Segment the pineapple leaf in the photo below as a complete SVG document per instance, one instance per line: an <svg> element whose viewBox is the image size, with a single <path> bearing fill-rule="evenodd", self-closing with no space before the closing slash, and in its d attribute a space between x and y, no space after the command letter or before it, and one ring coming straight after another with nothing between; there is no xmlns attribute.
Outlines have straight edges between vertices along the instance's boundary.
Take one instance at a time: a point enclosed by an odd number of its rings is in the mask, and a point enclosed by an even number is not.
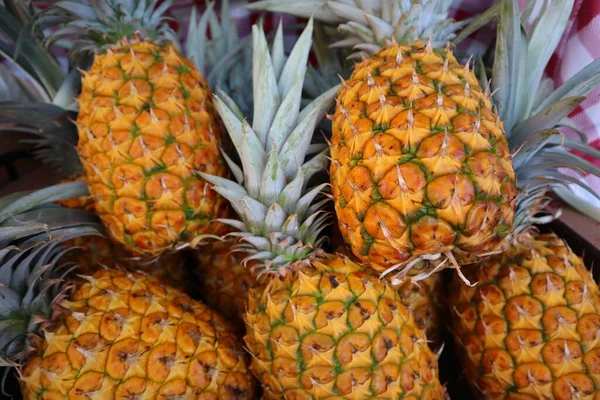
<svg viewBox="0 0 600 400"><path fill-rule="evenodd" d="M561 100L572 97L585 95L600 84L600 58L590 63L548 96L534 111L537 112L548 107L552 104Z"/></svg>
<svg viewBox="0 0 600 400"><path fill-rule="evenodd" d="M518 5L517 0L505 0L502 2L501 17L501 22L498 26L497 32L496 49L496 55L494 61L493 86L496 91L496 99L497 103L503 106L500 110L500 117L505 123L506 132L511 132L516 120L518 105L523 100L519 98L519 89L518 84L521 80L523 71L521 67L525 65L525 41L520 22Z"/></svg>
<svg viewBox="0 0 600 400"><path fill-rule="evenodd" d="M579 181L575 185L575 187L564 188L559 186L554 188L555 193L570 205L581 213L599 222L600 222L600 207L595 206L589 202L585 200L584 196L577 191L576 187L581 187L586 191L596 196L598 195L588 186Z"/></svg>
<svg viewBox="0 0 600 400"><path fill-rule="evenodd" d="M384 20L373 15L365 14L365 17L373 33L376 43L384 43L388 38L398 36L394 34L397 33L392 26Z"/></svg>
<svg viewBox="0 0 600 400"><path fill-rule="evenodd" d="M248 123L245 120L242 124L242 140L240 150L240 157L244 174L244 182L249 195L259 199L260 196L261 179L265 166L265 161L267 157L264 150L264 146L259 140L257 136Z"/></svg>
<svg viewBox="0 0 600 400"><path fill-rule="evenodd" d="M551 149L546 151L543 155L537 157L541 160L547 162L555 162L557 167L563 167L581 171L585 173L592 174L596 176L600 176L600 168L588 161L578 156L562 150L555 149Z"/></svg>
<svg viewBox="0 0 600 400"><path fill-rule="evenodd" d="M18 294L18 292L6 286L0 286L0 316L4 318L8 317L11 314L18 311L20 308L20 297Z"/></svg>
<svg viewBox="0 0 600 400"><path fill-rule="evenodd" d="M515 170L519 170L523 166L527 166L530 159L541 151L543 151L546 145L552 142L552 137L556 135L560 136L561 134L557 129L544 129L529 135L526 142L519 148L518 152L513 154L512 162Z"/></svg>
<svg viewBox="0 0 600 400"><path fill-rule="evenodd" d="M255 234L264 235L265 233L262 227L264 221L266 217L268 209L265 205L253 198L248 196L244 196L239 201L241 209L243 210L242 215L246 217L245 221L248 226L250 232Z"/></svg>
<svg viewBox="0 0 600 400"><path fill-rule="evenodd" d="M101 226L96 216L82 210L72 209L66 209L59 207L49 207L49 208L27 211L7 219L0 225L0 244L5 245L12 241L35 235L42 234L38 240L45 240L50 236L49 232L56 232L62 229L83 226L90 226L97 230L101 230Z"/></svg>
<svg viewBox="0 0 600 400"><path fill-rule="evenodd" d="M235 147L238 149L242 141L242 123L240 118L236 114L240 109L233 111L228 105L229 102L233 102L230 98L226 97L227 103L223 101L220 96L224 93L220 92L219 96L214 96L214 100L215 106L230 136Z"/></svg>
<svg viewBox="0 0 600 400"><path fill-rule="evenodd" d="M205 56L206 52L205 48L206 44L206 40L202 40L207 36L208 19L213 13L214 2L209 1L205 11L197 21L197 11L196 7L192 7L192 12L188 29L185 52L188 57L193 60L203 76L207 75L206 66L206 61Z"/></svg>
<svg viewBox="0 0 600 400"><path fill-rule="evenodd" d="M232 193L237 193L240 197L248 195L247 191L245 189L241 184L237 184L231 180L214 175L207 174L202 172L197 173L204 179L212 184L212 185L222 187L228 190Z"/></svg>
<svg viewBox="0 0 600 400"><path fill-rule="evenodd" d="M274 147L269 153L263 173L262 180L260 187L260 193L259 200L264 204L271 204L275 203L285 184L285 179L278 157L277 151Z"/></svg>
<svg viewBox="0 0 600 400"><path fill-rule="evenodd" d="M88 20L92 21L97 20L97 16L96 12L92 6L72 1L63 0L56 3L56 6L65 10L84 20Z"/></svg>
<svg viewBox="0 0 600 400"><path fill-rule="evenodd" d="M244 178L243 172L239 166L230 158L226 151L221 148L220 147L221 154L225 159L225 160L231 171L236 180L240 186L243 182Z"/></svg>
<svg viewBox="0 0 600 400"><path fill-rule="evenodd" d="M600 160L600 151L589 145L572 139L565 135L562 136L557 143L563 146L572 150L578 151L584 154L591 156L595 159Z"/></svg>
<svg viewBox="0 0 600 400"><path fill-rule="evenodd" d="M470 22L453 41L454 44L458 44L475 32L495 19L499 17L502 9L502 1L499 1L490 7L482 13L473 18Z"/></svg>
<svg viewBox="0 0 600 400"><path fill-rule="evenodd" d="M217 95L216 98L220 98L221 101L225 106L233 115L233 116L237 117L238 122L244 119L244 115L233 99L225 92L222 89L218 88L216 90Z"/></svg>
<svg viewBox="0 0 600 400"><path fill-rule="evenodd" d="M304 78L306 70L306 68L291 88L283 100L278 109L273 122L269 130L268 138L270 139L268 143L267 150L271 150L271 142L277 152L280 150L286 138L288 138L298 119L300 109Z"/></svg>
<svg viewBox="0 0 600 400"><path fill-rule="evenodd" d="M283 210L279 204L273 203L269 208L266 215L265 220L265 226L268 232L276 232L281 228L284 223L286 219L288 214Z"/></svg>
<svg viewBox="0 0 600 400"><path fill-rule="evenodd" d="M530 133L554 127L569 114L580 104L586 99L582 96L563 99L553 103L545 109L539 112L521 123L512 131L511 138L511 145L514 148L520 146L520 144L527 140Z"/></svg>
<svg viewBox="0 0 600 400"><path fill-rule="evenodd" d="M287 179L292 179L296 174L298 169L304 161L304 157L312 139L312 135L306 132L313 132L317 123L325 114L332 104L340 86L336 86L325 93L313 101L307 108L310 107L310 111L306 114L302 110L298 124L289 136L282 148L280 154L280 159L283 160L283 169Z"/></svg>
<svg viewBox="0 0 600 400"><path fill-rule="evenodd" d="M246 7L255 10L261 10L294 15L305 18L309 18L312 16L316 19L328 23L335 24L345 21L335 14L328 5L328 0L305 0L301 1L293 0L264 0L248 4Z"/></svg>
<svg viewBox="0 0 600 400"><path fill-rule="evenodd" d="M74 100L77 96L80 90L81 82L81 77L79 72L77 69L73 69L68 73L56 94L52 102L55 105L67 110L77 111L77 105Z"/></svg>
<svg viewBox="0 0 600 400"><path fill-rule="evenodd" d="M49 203L54 201L89 195L89 191L85 182L79 181L55 185L34 191L17 193L5 198L0 199L0 223L4 223L7 219L25 211L33 208L45 203Z"/></svg>
<svg viewBox="0 0 600 400"><path fill-rule="evenodd" d="M254 80L253 85L254 91L254 113L252 123L252 128L257 135L264 148L266 148L268 130L271 125L280 102L280 95L278 89L277 81L266 39L259 27L255 25L252 30L252 35L253 45L257 54L253 59L253 74Z"/></svg>
<svg viewBox="0 0 600 400"><path fill-rule="evenodd" d="M366 11L351 4L347 4L339 1L328 1L327 4L330 9L334 12L341 21L352 21L357 22L363 25L368 25L368 20L366 16Z"/></svg>
<svg viewBox="0 0 600 400"><path fill-rule="evenodd" d="M298 117L298 121L302 121L306 119L309 114L314 114L316 109L323 109L325 113L330 106L339 91L341 84L339 84L329 89L314 100L301 111Z"/></svg>
<svg viewBox="0 0 600 400"><path fill-rule="evenodd" d="M296 212L301 220L306 218L311 205L316 197L323 192L323 189L330 185L328 183L324 183L317 186L310 190L306 193L300 198L295 206Z"/></svg>
<svg viewBox="0 0 600 400"><path fill-rule="evenodd" d="M296 83L299 79L303 79L306 69L298 66L307 66L309 53L311 48L313 28L313 19L311 18L293 48L284 66L279 79L278 86L279 92L281 97L285 97Z"/></svg>
<svg viewBox="0 0 600 400"><path fill-rule="evenodd" d="M580 130L576 123L570 118L569 117L562 119L558 125L557 123L557 127L562 128L568 128L578 136L580 142L583 143L588 143L589 139L587 135L584 131Z"/></svg>
<svg viewBox="0 0 600 400"><path fill-rule="evenodd" d="M279 80L286 61L286 57L284 52L284 48L283 27L281 19L273 42L271 53L276 78ZM303 65L302 63L298 65Z"/></svg>
<svg viewBox="0 0 600 400"><path fill-rule="evenodd" d="M64 78L64 74L60 66L54 56L46 49L33 37L29 33L27 27L22 25L17 18L10 14L6 8L0 6L0 29L6 36L13 43L21 50L20 52L15 49L11 50L7 43L0 41L2 44L1 49L5 56L12 61L31 76L33 81L42 85L48 98L53 98Z"/></svg>
<svg viewBox="0 0 600 400"><path fill-rule="evenodd" d="M573 7L574 0L554 0L551 6L546 0L539 15L534 24L527 49L527 60L528 66L524 72L525 76L522 85L521 92L525 94L524 98L528 99L527 106L521 109L520 120L525 118L530 115L535 98L531 94L536 92L548 63L558 44L567 26L569 20L569 16Z"/></svg>

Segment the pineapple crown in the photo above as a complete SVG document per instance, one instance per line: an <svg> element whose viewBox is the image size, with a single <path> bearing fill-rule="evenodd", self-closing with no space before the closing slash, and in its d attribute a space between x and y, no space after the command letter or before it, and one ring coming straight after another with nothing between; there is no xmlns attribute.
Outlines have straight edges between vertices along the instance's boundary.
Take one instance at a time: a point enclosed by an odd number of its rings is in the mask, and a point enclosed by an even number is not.
<svg viewBox="0 0 600 400"><path fill-rule="evenodd" d="M54 0L53 5L37 15L35 25L41 29L59 26L46 40L47 46L57 43L68 48L72 55L84 53L114 45L125 39L142 38L140 39L156 42L163 40L177 43L177 35L168 24L169 18L164 15L173 2L169 0L163 1L157 0Z"/></svg>
<svg viewBox="0 0 600 400"><path fill-rule="evenodd" d="M495 101L501 118L505 124L505 131L513 156L513 162L519 188L514 226L515 234L525 231L533 224L552 221L554 216L536 217L549 202L544 193L554 190L560 193L570 193L569 187L580 186L597 196L586 184L566 173L572 171L600 176L600 168L567 150L574 150L596 159L600 159L600 152L585 143L585 134L579 131L567 117L585 99L585 95L600 83L600 59L594 61L572 77L561 86L555 89L552 80L544 77L544 71L566 28L574 0L541 0L541 7L536 17L532 16L536 2L529 2L526 9L520 14L517 0L503 0L471 23L475 26L483 26L483 20L499 16L492 80ZM573 138L561 132L559 128L571 128L580 138ZM571 204L577 206L577 197L567 196L572 200ZM485 68L481 78L486 83Z"/></svg>
<svg viewBox="0 0 600 400"><path fill-rule="evenodd" d="M329 40L332 36L332 32L328 31L333 28L324 25L323 23L315 22L314 29L312 52L316 59L316 67L309 65L305 79L304 86L304 91L308 98L313 99L340 83L340 76L348 76L352 66L346 56L348 52L347 49L332 49L328 48Z"/></svg>
<svg viewBox="0 0 600 400"><path fill-rule="evenodd" d="M34 103L0 102L0 119L2 123L0 127L0 134L27 134L31 137L22 141L35 144L33 153L36 158L58 170L66 177L78 176L84 173L76 148L78 137L77 130L73 121L76 117L75 112L66 110L56 105L47 103Z"/></svg>
<svg viewBox="0 0 600 400"><path fill-rule="evenodd" d="M30 136L23 141L34 143L34 157L52 166L68 177L83 174L83 169L75 148L78 140L77 129L73 122L77 108L75 97L79 91L81 80L78 70L72 69L68 74L64 73L54 55L43 46L40 39L27 27L34 18L34 10L23 2L10 1L0 8L0 30L5 34L0 36L0 41L12 51L6 52L10 62L11 69L0 69L0 88L5 87L11 89L4 92L0 90L0 96L4 93L0 106L0 133L9 134L25 134ZM20 42L24 44L19 47Z"/></svg>
<svg viewBox="0 0 600 400"><path fill-rule="evenodd" d="M236 23L229 18L229 0L222 0L220 10L221 20L217 15L214 8L215 4L213 1L207 3L206 10L199 17L195 6L192 10L185 48L185 54L194 61L199 70L213 89L220 88L232 98L244 114L248 113L252 108L252 93L247 88L247 84L251 79L251 72L252 56L249 38L239 38Z"/></svg>
<svg viewBox="0 0 600 400"><path fill-rule="evenodd" d="M453 0L310 0L306 1L286 0L262 0L247 6L252 9L284 13L302 17L313 17L328 24L338 25L338 29L346 38L334 43L332 47L351 47L357 50L356 56L373 54L380 48L388 45L395 41L400 44L412 43L418 39L426 41L431 39L433 47L440 48L455 37L455 32L465 25L467 21L456 22L449 17L449 10Z"/></svg>
<svg viewBox="0 0 600 400"><path fill-rule="evenodd" d="M22 1L6 0L2 5L0 1L0 47L2 55L8 62L8 71L3 72L0 76L0 85L12 89L9 91L0 90L0 99L4 101L12 100L35 101L50 103L54 100L61 102L72 101L72 97L67 99L68 94L66 89L61 90L61 86L65 80L65 74L58 61L52 53L42 45L43 37L39 32L31 29L31 24L34 18L35 10Z"/></svg>
<svg viewBox="0 0 600 400"><path fill-rule="evenodd" d="M88 194L87 186L82 182L55 185L35 191L11 194L0 199L0 331L2 335L0 342L0 362L11 365L25 361L32 347L30 342L51 318L54 305L60 298L66 287L62 278L69 272L69 265L59 265L59 260L66 250L57 246L66 240L80 236L98 234L103 231L98 218L81 210L63 208L51 203L54 201L63 200Z"/></svg>
<svg viewBox="0 0 600 400"><path fill-rule="evenodd" d="M301 97L306 68L310 49L313 22L311 18L287 59L284 53L282 28L278 29L270 52L263 30L255 24L252 29L253 59L253 93L254 111L251 125L246 121L233 101L224 92L219 92L215 100L215 104L241 160L241 166L236 165L229 157L225 157L237 181L204 174L201 175L214 186L215 190L229 201L242 220L225 219L220 221L240 230L231 235L241 238L240 250L250 253L246 260L256 260L254 268L260 269L262 273L284 273L299 262L310 257L319 247L322 240L319 236L329 217L321 208L327 199L317 200L327 183L308 188L309 181L318 171L324 171L327 163L326 154L327 145L310 145L315 127L332 105L339 86L330 89L300 111Z"/></svg>

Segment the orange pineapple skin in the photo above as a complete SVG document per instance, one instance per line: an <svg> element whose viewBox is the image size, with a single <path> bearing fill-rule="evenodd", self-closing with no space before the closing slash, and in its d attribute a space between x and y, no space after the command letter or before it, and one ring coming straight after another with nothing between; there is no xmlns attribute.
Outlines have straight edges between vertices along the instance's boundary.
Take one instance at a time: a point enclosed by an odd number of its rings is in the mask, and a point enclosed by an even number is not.
<svg viewBox="0 0 600 400"><path fill-rule="evenodd" d="M335 113L332 117L331 162L330 172L336 212L342 234L356 256L379 271L404 263L422 255L437 254L452 251L460 263L461 256L486 253L498 248L512 224L515 204L515 177L502 123L493 112L489 97L482 89L472 71L457 62L450 50L433 50L420 41L410 45L391 44L359 63L340 91Z"/></svg>
<svg viewBox="0 0 600 400"><path fill-rule="evenodd" d="M477 397L483 399L557 399L600 399L600 291L582 260L573 253L563 240L554 234L541 234L531 231L504 252L479 265L466 268L467 278L472 282L478 282L475 287L468 287L457 277L450 287L451 320L453 332L468 380L472 384Z"/></svg>
<svg viewBox="0 0 600 400"><path fill-rule="evenodd" d="M61 302L57 320L45 330L44 336L36 341L37 345L21 373L22 391L25 400L46 400L95 398L106 399L134 398L157 399L173 398L227 400L254 399L252 377L247 367L246 354L223 318L202 303L191 299L177 290L164 285L154 277L114 270L99 271L76 287L68 299Z"/></svg>
<svg viewBox="0 0 600 400"><path fill-rule="evenodd" d="M264 288L250 290L248 310L245 316L247 327L245 341L251 355L251 370L263 386L263 398L267 400L285 399L445 399L445 390L439 381L437 359L428 347L423 334L416 325L412 315L399 299L398 293L382 281L370 270L366 270L344 256L327 255L302 266L295 272L269 280Z"/></svg>
<svg viewBox="0 0 600 400"><path fill-rule="evenodd" d="M78 150L86 173L86 180L95 203L95 208L112 239L134 254L157 255L172 247L186 243L199 234L208 233L210 221L222 215L224 201L196 173L203 172L224 177L228 172L219 152L219 140L222 134L222 128L216 116L211 93L206 82L191 61L182 56L172 43L158 45L148 42L135 40L128 43L124 42L97 56L90 71L84 74L79 102L80 111L77 121L79 136Z"/></svg>

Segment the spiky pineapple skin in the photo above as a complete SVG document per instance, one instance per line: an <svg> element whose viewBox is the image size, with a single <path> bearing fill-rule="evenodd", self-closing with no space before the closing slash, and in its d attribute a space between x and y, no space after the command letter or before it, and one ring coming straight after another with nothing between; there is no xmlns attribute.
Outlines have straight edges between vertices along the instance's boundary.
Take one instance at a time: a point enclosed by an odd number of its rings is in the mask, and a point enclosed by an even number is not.
<svg viewBox="0 0 600 400"><path fill-rule="evenodd" d="M415 324L423 331L431 349L435 351L440 348L445 330L443 324L443 319L442 314L444 309L443 296L443 275L438 272L425 279L415 282L409 279L394 288L399 294L400 300L414 316Z"/></svg>
<svg viewBox="0 0 600 400"><path fill-rule="evenodd" d="M502 123L493 112L489 97L481 88L473 72L457 62L450 50L433 50L422 42L418 41L410 45L391 44L359 63L340 91L336 110L332 118L331 163L331 178L336 211L342 233L355 255L380 271L424 254L436 254L451 251L460 259L461 254L485 253L498 247L512 224L514 215L515 179Z"/></svg>
<svg viewBox="0 0 600 400"><path fill-rule="evenodd" d="M197 235L208 232L210 221L221 215L224 201L196 174L200 171L224 177L227 171L219 153L219 140L222 133L212 101L212 95L205 81L192 63L180 54L173 44L159 45L144 41L133 40L118 44L106 52L96 56L91 70L84 75L79 103L80 111L77 121L79 136L78 150L86 172L87 183L95 203L95 208L111 238L137 254L157 255L174 246L187 242Z"/></svg>
<svg viewBox="0 0 600 400"><path fill-rule="evenodd" d="M326 255L323 259L313 261L285 277L271 279L261 291L251 288L246 316L247 328L245 342L252 356L251 369L263 386L265 399L368 399L372 398L391 399L444 399L444 390L438 379L437 361L408 310L401 302L397 293L374 274L343 256Z"/></svg>
<svg viewBox="0 0 600 400"><path fill-rule="evenodd" d="M467 287L458 277L451 285L449 298L452 309L452 330L468 377L480 399L600 399L600 293L597 285L583 263L557 235L529 233L503 253L468 271L471 282L478 282L475 287Z"/></svg>
<svg viewBox="0 0 600 400"><path fill-rule="evenodd" d="M446 307L443 300L445 296L443 285L443 274L436 273L418 282L415 282L409 278L400 284L392 287L397 291L401 301L409 310L413 314L416 324L424 333L432 350L437 350L441 345L444 331L442 313ZM335 247L335 253L341 254L350 258L355 262L359 262L354 256L348 247L344 243L339 230L334 227L331 238L331 242Z"/></svg>
<svg viewBox="0 0 600 400"><path fill-rule="evenodd" d="M251 263L245 266L241 263L246 254L234 251L235 241L218 241L203 247L198 253L198 262L196 270L200 287L200 291L207 304L227 318L242 332L246 328L242 317L246 310L249 291L257 282L257 278L250 270Z"/></svg>
<svg viewBox="0 0 600 400"><path fill-rule="evenodd" d="M200 302L191 299L177 290L161 284L157 279L140 274L111 270L98 272L86 282L77 286L69 299L60 303L62 310L58 321L47 329L44 337L22 371L22 387L25 400L40 399L115 398L146 398L251 399L253 394L252 380L245 363L245 354L222 317Z"/></svg>

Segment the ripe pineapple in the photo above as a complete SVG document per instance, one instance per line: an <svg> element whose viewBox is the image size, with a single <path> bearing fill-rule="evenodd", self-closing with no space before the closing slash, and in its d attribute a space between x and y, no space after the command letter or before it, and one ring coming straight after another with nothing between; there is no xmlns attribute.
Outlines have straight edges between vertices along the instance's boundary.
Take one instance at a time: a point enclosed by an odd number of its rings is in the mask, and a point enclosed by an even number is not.
<svg viewBox="0 0 600 400"><path fill-rule="evenodd" d="M252 380L245 363L243 350L223 318L203 304L162 283L155 278L140 274L114 270L98 271L75 288L69 298L58 303L59 313L54 322L35 343L33 351L20 374L25 399L61 399L69 397L130 398L140 397L175 398L252 399Z"/></svg>
<svg viewBox="0 0 600 400"><path fill-rule="evenodd" d="M372 398L393 399L416 398L443 399L445 394L437 375L437 361L412 315L400 301L398 293L376 275L341 255L326 254L320 247L325 237L320 237L329 216L320 209L327 200L315 200L327 183L311 188L306 186L312 176L326 167L325 150L310 144L316 125L331 105L339 87L331 88L300 112L302 84L306 70L298 67L306 65L311 42L312 24L311 19L285 63L281 48L271 57L264 34L259 27L253 26L254 116L252 125L237 116L229 99L216 99L216 105L241 159L241 167L230 163L238 182L203 174L230 203L240 216L240 220L223 220L241 232L233 233L243 239L239 249L249 253L246 259L254 261L253 270L267 279L265 287L251 289L245 319L247 326L245 342L252 356L251 369L262 385L265 399L293 399Z"/></svg>
<svg viewBox="0 0 600 400"><path fill-rule="evenodd" d="M444 330L442 314L445 306L442 302L444 292L443 283L444 279L442 274L436 273L417 282L409 279L401 282L391 282L395 284L394 288L398 293L401 301L413 314L417 325L424 333L432 350L438 350L442 343L442 339ZM337 226L333 226L331 240L332 247L336 253L340 253L350 258L359 263L345 244Z"/></svg>
<svg viewBox="0 0 600 400"><path fill-rule="evenodd" d="M467 279L478 284L471 288L456 277L450 288L452 331L469 380L480 399L591 399L600 397L599 373L600 349L597 338L600 325L600 291L580 258L569 249L564 241L554 234L541 234L531 225L552 221L554 216L539 216L547 203L544 194L557 186L577 181L564 173L564 169L580 170L600 176L600 172L586 161L566 152L564 148L579 150L596 159L600 159L600 153L581 142L568 137L557 130L567 115L583 101L585 94L595 86L600 74L600 63L591 64L584 72L573 77L556 90L542 79L543 72L565 29L573 4L571 0L560 0L553 3L552 8L543 8L535 18L528 36L510 50L521 57L515 59L505 51L520 23L518 3L514 0L502 0L493 77L498 80L498 106L507 122L506 131L511 149L519 149L513 159L519 185L518 205L509 245L504 252L467 270ZM536 60L536 68L525 75L521 67L522 60ZM502 79L513 74L513 85L509 88L502 84Z"/></svg>
<svg viewBox="0 0 600 400"><path fill-rule="evenodd" d="M82 182L51 186L35 192L14 194L1 199L1 224L10 235L4 235L0 252L0 292L2 296L0 357L4 362L18 366L23 399L108 398L172 398L253 399L252 378L247 368L244 351L223 318L203 304L160 282L156 278L136 273L113 270L100 271L78 283L64 282L65 266L60 264L63 253L62 241L95 233L100 229L99 220L82 211L57 207L48 202L84 194L86 189Z"/></svg>
<svg viewBox="0 0 600 400"><path fill-rule="evenodd" d="M80 0L77 8L72 8L69 1L59 1L39 15L37 22L40 27L53 26L57 20L66 21L49 39L49 44L67 35L75 37L70 50L74 54L100 48L89 71L83 73L82 85L77 122L79 137L78 151L86 173L86 179L98 213L111 238L135 254L156 256L171 248L188 243L196 236L207 232L211 219L221 215L225 203L197 175L201 171L225 177L227 170L219 155L219 139L221 128L215 114L210 90L193 63L180 54L174 43L174 33L168 26L163 15L169 3L157 7L157 0L95 2Z"/></svg>
<svg viewBox="0 0 600 400"><path fill-rule="evenodd" d="M555 399L596 398L600 393L598 381L600 360L600 343L597 338L600 327L600 290L582 262L556 234L542 234L532 231L520 236L502 255L496 256L476 268L469 269L468 279L479 284L472 288L465 285L457 278L453 283L450 301L453 308L453 331L460 344L468 379L476 388L482 398L491 399Z"/></svg>
<svg viewBox="0 0 600 400"><path fill-rule="evenodd" d="M442 0L403 2L398 1L342 2L324 0L302 5L288 4L289 12L298 15L314 10L316 17L328 22L339 24L339 30L348 35L338 46L352 46L366 55L340 90L332 123L331 154L332 160L330 172L336 211L342 233L356 256L379 271L399 269L401 281L420 260L439 259L441 253L454 262L467 262L474 255L482 255L499 249L512 224L515 202L515 178L502 123L492 109L489 94L483 91L469 66L458 63L449 46L441 49L463 23L453 23L447 16L451 2ZM267 0L256 4L252 8L286 9L282 4ZM428 45L419 39L431 40ZM440 267L437 261L430 268Z"/></svg>

